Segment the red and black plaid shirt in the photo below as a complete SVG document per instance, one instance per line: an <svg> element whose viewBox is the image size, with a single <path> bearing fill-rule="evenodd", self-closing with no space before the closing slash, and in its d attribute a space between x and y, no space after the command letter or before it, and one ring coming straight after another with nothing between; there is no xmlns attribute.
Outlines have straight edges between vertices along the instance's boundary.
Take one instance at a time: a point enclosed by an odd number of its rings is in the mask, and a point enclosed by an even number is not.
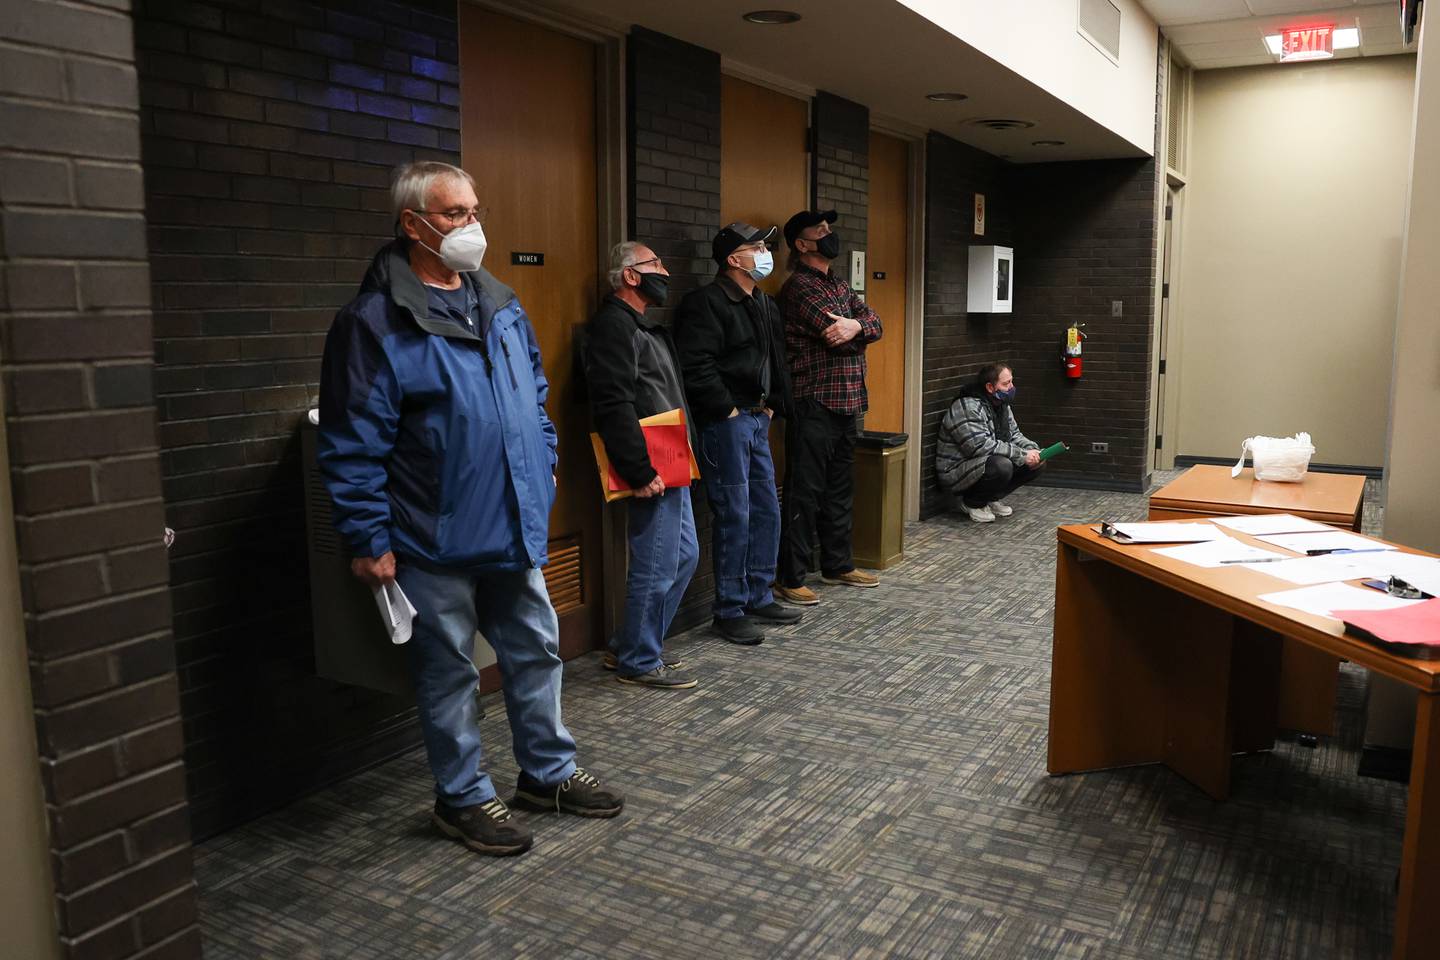
<svg viewBox="0 0 1440 960"><path fill-rule="evenodd" d="M849 414L868 410L865 348L882 336L881 322L872 309L852 291L846 281L827 272L823 273L802 263L798 265L780 292L779 299L785 321L787 353L792 376L793 397L813 399L834 412ZM862 329L854 338L836 347L827 346L823 337L824 330L835 322L828 313L859 320Z"/></svg>

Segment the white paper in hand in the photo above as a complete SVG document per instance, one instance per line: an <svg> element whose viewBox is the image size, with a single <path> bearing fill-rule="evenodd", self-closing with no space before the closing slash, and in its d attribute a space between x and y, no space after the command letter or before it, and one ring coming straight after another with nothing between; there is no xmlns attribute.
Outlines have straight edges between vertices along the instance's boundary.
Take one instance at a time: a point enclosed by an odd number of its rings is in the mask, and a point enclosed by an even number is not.
<svg viewBox="0 0 1440 960"><path fill-rule="evenodd" d="M397 583L393 582L374 589L375 600L384 625L393 644L405 644L412 636L412 624L417 612Z"/></svg>

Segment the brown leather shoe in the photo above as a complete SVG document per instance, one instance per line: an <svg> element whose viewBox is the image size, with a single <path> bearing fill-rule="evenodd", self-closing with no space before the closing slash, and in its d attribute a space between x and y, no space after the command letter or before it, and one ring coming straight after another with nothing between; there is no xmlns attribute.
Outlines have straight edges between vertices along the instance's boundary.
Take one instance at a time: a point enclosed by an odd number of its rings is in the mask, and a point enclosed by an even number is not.
<svg viewBox="0 0 1440 960"><path fill-rule="evenodd" d="M804 606L816 605L820 603L819 597L811 590L803 585L794 588L777 585L773 587L773 594L779 599L790 604Z"/></svg>
<svg viewBox="0 0 1440 960"><path fill-rule="evenodd" d="M830 584L867 588L877 587L880 581L874 575L863 572L857 569L852 570L833 576L822 576L822 582Z"/></svg>

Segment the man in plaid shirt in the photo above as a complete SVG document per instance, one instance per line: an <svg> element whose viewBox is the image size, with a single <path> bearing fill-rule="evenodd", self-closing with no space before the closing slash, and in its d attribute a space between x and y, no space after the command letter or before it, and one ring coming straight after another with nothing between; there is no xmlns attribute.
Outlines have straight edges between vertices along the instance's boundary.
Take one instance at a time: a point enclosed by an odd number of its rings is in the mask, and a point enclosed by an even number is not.
<svg viewBox="0 0 1440 960"><path fill-rule="evenodd" d="M797 212L784 226L792 273L780 294L792 380L792 410L787 422L784 497L776 592L786 602L803 605L817 604L820 598L803 583L809 569L812 538L818 526L823 582L858 587L878 586L878 577L854 569L851 546L853 521L853 467L857 417L868 409L865 350L883 334L880 319L843 279L831 273L830 264L839 254L839 237L831 227L838 215L834 210Z"/></svg>

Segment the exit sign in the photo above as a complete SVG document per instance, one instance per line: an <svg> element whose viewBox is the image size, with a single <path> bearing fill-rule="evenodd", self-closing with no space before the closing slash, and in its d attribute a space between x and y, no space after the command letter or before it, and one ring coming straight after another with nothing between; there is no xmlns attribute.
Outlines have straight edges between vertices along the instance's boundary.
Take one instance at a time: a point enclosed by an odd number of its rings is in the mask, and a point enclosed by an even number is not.
<svg viewBox="0 0 1440 960"><path fill-rule="evenodd" d="M1281 38L1281 62L1293 62L1333 58L1334 29L1333 25L1327 25L1284 29Z"/></svg>

